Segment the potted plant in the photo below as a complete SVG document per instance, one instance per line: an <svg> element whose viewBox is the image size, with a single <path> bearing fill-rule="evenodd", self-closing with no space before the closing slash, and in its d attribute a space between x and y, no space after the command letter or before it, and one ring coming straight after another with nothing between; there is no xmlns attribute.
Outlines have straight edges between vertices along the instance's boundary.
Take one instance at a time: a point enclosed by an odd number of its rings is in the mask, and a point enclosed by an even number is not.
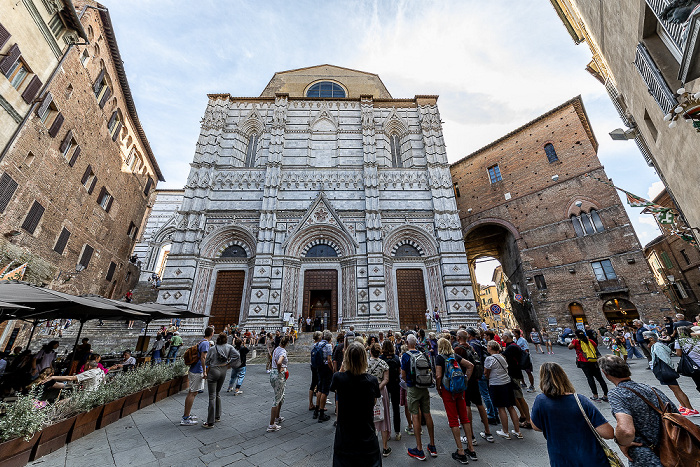
<svg viewBox="0 0 700 467"><path fill-rule="evenodd" d="M78 415L50 424L42 430L39 438L33 450L30 460L36 459L59 449L65 445L70 434L75 424Z"/></svg>
<svg viewBox="0 0 700 467"><path fill-rule="evenodd" d="M48 413L43 409L43 405L37 401L36 394L32 392L27 395L20 395L14 403L8 404L4 402L0 403L0 411L4 412L4 416L0 418L0 466L7 467L22 466L29 462L33 449L41 435L40 431L46 423Z"/></svg>

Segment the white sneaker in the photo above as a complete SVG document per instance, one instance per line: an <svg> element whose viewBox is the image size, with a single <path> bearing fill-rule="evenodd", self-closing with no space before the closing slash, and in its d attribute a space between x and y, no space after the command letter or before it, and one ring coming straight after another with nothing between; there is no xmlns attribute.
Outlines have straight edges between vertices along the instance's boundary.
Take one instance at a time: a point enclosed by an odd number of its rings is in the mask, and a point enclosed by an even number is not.
<svg viewBox="0 0 700 467"><path fill-rule="evenodd" d="M267 429L267 432L275 432L280 430L281 428L282 427L276 424L272 424L274 425L269 425Z"/></svg>
<svg viewBox="0 0 700 467"><path fill-rule="evenodd" d="M275 419L275 424L277 425L281 425L281 424L285 419L285 417L279 417Z"/></svg>
<svg viewBox="0 0 700 467"><path fill-rule="evenodd" d="M190 417L186 418L182 418L180 422L180 425L183 426L193 426L198 424L198 422Z"/></svg>
<svg viewBox="0 0 700 467"><path fill-rule="evenodd" d="M496 433L499 436L505 439L506 439L510 440L511 438L509 434L501 430L497 430Z"/></svg>

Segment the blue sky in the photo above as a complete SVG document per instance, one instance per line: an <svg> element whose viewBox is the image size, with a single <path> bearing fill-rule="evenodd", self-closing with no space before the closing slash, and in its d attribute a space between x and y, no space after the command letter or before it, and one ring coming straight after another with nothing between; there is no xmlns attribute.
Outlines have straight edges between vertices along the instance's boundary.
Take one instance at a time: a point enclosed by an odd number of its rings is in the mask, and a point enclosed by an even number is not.
<svg viewBox="0 0 700 467"><path fill-rule="evenodd" d="M647 167L634 142L612 141L606 133L623 126L602 85L584 70L591 57L586 44L575 46L548 0L375 1L274 1L202 0L195 2L168 0L122 0L104 3L109 9L140 119L167 181L159 188L180 188L186 181L207 100L206 93L228 92L235 96L258 96L275 71L328 63L379 74L393 97L412 97L417 94L438 94L449 161L455 161L580 93L600 145L599 156L608 174L617 185L643 197L657 194L661 186L652 168ZM628 208L628 214L643 245L659 234L652 217L640 215L640 208ZM480 284L490 280L489 267L476 273Z"/></svg>

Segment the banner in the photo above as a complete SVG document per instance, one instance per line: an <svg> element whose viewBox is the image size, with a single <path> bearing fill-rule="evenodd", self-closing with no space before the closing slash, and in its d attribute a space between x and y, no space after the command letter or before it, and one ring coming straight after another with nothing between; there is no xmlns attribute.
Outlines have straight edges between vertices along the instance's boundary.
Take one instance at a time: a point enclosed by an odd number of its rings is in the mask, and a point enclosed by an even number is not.
<svg viewBox="0 0 700 467"><path fill-rule="evenodd" d="M0 276L0 281L5 280L22 280L24 274L28 263L25 263L20 266Z"/></svg>

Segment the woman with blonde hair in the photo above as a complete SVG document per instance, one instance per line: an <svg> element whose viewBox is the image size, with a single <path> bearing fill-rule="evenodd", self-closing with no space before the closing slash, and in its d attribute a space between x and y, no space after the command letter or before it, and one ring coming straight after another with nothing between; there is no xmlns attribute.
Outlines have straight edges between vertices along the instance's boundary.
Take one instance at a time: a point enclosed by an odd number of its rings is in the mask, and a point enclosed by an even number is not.
<svg viewBox="0 0 700 467"><path fill-rule="evenodd" d="M437 390L443 401L449 425L457 446L457 451L452 454L452 458L463 464L467 464L469 460L477 460L477 456L474 450L472 441L473 435L470 417L467 408L465 397L466 382L471 375L475 365L454 352L449 340L441 337L437 342L437 354L435 359L436 385ZM453 393L450 389L450 381L449 376L454 365L460 368L464 376L459 376L463 381L461 390L455 389ZM460 423L463 426L468 445L465 453L460 435Z"/></svg>
<svg viewBox="0 0 700 467"><path fill-rule="evenodd" d="M368 362L365 348L363 344L352 342L345 350L343 361L345 371L334 373L329 390L336 392L338 404L337 424L334 443L333 463L334 467L356 466L361 465L365 467L380 467L382 463L378 440L375 432L374 413L375 400L380 397L379 383L377 378L367 373L368 367Z"/></svg>
<svg viewBox="0 0 700 467"><path fill-rule="evenodd" d="M510 432L519 439L523 438L520 431L518 415L515 410L515 397L513 389L513 384L508 373L508 364L502 354L502 346L497 342L492 340L487 343L487 350L490 355L484 360L484 376L488 380L490 397L493 404L498 410L499 418L502 425L502 429L495 432L503 438L510 440L511 437L508 431L508 415L510 415L515 429Z"/></svg>
<svg viewBox="0 0 700 467"><path fill-rule="evenodd" d="M551 466L608 467L610 463L602 446L592 428L603 438L612 439L615 431L589 398L575 393L575 389L561 366L557 363L547 362L540 367L540 388L542 393L537 396L533 404L531 416L533 429L542 432L546 440Z"/></svg>

